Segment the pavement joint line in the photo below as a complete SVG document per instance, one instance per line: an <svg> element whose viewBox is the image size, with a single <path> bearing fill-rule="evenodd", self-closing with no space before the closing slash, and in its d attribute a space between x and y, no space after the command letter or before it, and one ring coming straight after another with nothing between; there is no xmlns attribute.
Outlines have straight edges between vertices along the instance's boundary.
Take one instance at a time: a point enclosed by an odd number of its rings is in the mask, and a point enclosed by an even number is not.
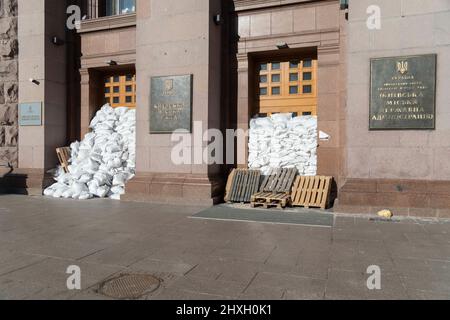
<svg viewBox="0 0 450 320"><path fill-rule="evenodd" d="M323 228L330 229L334 227L330 226L324 226L316 225L300 224L286 223L276 222L272 222L256 221L250 220L230 219L210 218L198 217L192 216L188 218L194 219L205 220L219 221L228 222L234 222L251 223L255 223L273 225L285 225L303 227Z"/></svg>
<svg viewBox="0 0 450 320"><path fill-rule="evenodd" d="M81 260L94 255L103 251L107 249L108 248L105 248L101 249L91 253L79 258L75 259L77 261L81 261Z"/></svg>
<svg viewBox="0 0 450 320"><path fill-rule="evenodd" d="M259 271L257 271L246 286L241 293L242 294L244 294L250 286L254 281L258 275L259 273Z"/></svg>
<svg viewBox="0 0 450 320"><path fill-rule="evenodd" d="M198 264L197 264L194 266L186 272L182 275L185 276L186 276L194 270L200 265Z"/></svg>
<svg viewBox="0 0 450 320"><path fill-rule="evenodd" d="M265 260L263 264L267 264L268 260L269 260L273 253L278 247L276 244L274 247L270 252Z"/></svg>
<svg viewBox="0 0 450 320"><path fill-rule="evenodd" d="M17 271L22 271L20 270L26 269L40 263L45 262L43 261L48 260L48 258L41 260L30 264L25 266L14 269L2 274L0 274L0 277L6 276L13 273Z"/></svg>

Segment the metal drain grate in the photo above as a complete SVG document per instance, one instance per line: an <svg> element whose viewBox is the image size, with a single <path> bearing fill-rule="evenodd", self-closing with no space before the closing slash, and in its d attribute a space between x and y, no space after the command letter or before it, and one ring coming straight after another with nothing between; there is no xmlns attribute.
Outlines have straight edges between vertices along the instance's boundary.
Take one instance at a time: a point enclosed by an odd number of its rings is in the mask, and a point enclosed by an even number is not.
<svg viewBox="0 0 450 320"><path fill-rule="evenodd" d="M154 292L159 288L161 284L161 280L151 275L135 274L124 274L114 278L110 279L101 284L98 291L99 293L111 298L118 299L138 299L144 296Z"/></svg>

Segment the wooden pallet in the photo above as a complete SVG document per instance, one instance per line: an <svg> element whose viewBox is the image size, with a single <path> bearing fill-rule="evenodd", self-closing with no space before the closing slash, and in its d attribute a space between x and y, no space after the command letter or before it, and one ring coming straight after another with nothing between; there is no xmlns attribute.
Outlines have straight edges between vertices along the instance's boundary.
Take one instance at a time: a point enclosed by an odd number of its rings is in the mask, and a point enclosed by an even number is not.
<svg viewBox="0 0 450 320"><path fill-rule="evenodd" d="M290 194L283 193L263 192L255 194L251 197L251 207L253 208L262 206L266 209L273 207L276 207L281 209L286 207L290 205L292 201Z"/></svg>
<svg viewBox="0 0 450 320"><path fill-rule="evenodd" d="M260 180L261 174L259 170L239 169L234 169L230 175L228 179L227 186L225 201L232 202L249 203L252 195L258 191Z"/></svg>
<svg viewBox="0 0 450 320"><path fill-rule="evenodd" d="M259 191L262 192L289 193L291 193L293 183L297 174L297 168L292 168L290 169L275 169L266 176L261 186Z"/></svg>
<svg viewBox="0 0 450 320"><path fill-rule="evenodd" d="M69 167L69 162L71 155L71 149L68 147L64 147L60 148L57 148L56 151L58 158L63 169L65 173L68 173L69 172L68 165Z"/></svg>
<svg viewBox="0 0 450 320"><path fill-rule="evenodd" d="M224 200L225 202L229 202L229 198L230 198L233 181L236 171L236 169L232 169L232 170L228 177L227 183L225 189L225 193Z"/></svg>
<svg viewBox="0 0 450 320"><path fill-rule="evenodd" d="M307 208L317 208L326 209L328 205L331 191L332 177L320 176L307 177L303 176L298 176L294 184L292 195L293 206L299 206Z"/></svg>

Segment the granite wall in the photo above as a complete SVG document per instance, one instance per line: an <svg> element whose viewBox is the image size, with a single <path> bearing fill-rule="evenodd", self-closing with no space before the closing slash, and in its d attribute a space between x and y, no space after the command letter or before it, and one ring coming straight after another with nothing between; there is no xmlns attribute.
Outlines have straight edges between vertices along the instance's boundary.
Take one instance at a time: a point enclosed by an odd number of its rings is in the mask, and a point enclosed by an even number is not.
<svg viewBox="0 0 450 320"><path fill-rule="evenodd" d="M346 133L347 144L346 153L346 181L339 194L340 210L345 212L374 213L381 209L392 208L396 214L450 218L450 139L450 97L448 93L450 82L450 1L446 0L423 1L419 0L359 0L350 2L350 8L348 26L348 75L347 79L348 97L346 111L347 124ZM437 54L436 121L436 130L399 130L369 131L370 72L370 59L374 58L417 55ZM381 11L381 29L373 30L368 28L366 22L368 18L367 8L372 5L377 5ZM346 205L356 207L351 209Z"/></svg>
<svg viewBox="0 0 450 320"><path fill-rule="evenodd" d="M18 125L17 121L18 99L18 60L17 19L17 0L0 0L0 164L11 164L16 168L18 163Z"/></svg>
<svg viewBox="0 0 450 320"><path fill-rule="evenodd" d="M450 155L450 111L449 107L450 97L448 93L450 69L448 62L450 57L450 0L427 1L411 0L406 1L368 0L350 1L349 30L348 76L347 135L348 146L347 153L348 160L347 177L352 178L377 179L403 179L450 180L450 167L448 159ZM370 59L373 58L422 54L437 54L436 130L369 131ZM378 5L381 10L381 30L369 30L366 25L367 16L366 9L371 5Z"/></svg>

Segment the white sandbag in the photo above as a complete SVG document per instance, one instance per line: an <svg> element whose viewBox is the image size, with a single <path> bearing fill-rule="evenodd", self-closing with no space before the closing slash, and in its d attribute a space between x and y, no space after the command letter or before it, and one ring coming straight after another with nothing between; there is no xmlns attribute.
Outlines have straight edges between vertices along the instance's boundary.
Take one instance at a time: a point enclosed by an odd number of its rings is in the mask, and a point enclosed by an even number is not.
<svg viewBox="0 0 450 320"><path fill-rule="evenodd" d="M249 138L249 167L255 169L260 169L264 174L268 174L272 170L280 167L285 168L297 168L300 174L305 175L316 175L317 171L317 118L313 116L297 117L292 118L292 114L275 114L270 117L253 119L250 123Z"/></svg>
<svg viewBox="0 0 450 320"><path fill-rule="evenodd" d="M94 197L109 197L113 199L119 199L124 192L125 183L133 178L135 173L136 145L135 129L136 117L136 112L125 107L115 108L105 105L98 112L90 124L92 132L88 133L81 142L75 142L71 144L71 156L68 174L59 169L55 177L57 183L46 189L43 193L48 196L69 198L85 200Z"/></svg>

